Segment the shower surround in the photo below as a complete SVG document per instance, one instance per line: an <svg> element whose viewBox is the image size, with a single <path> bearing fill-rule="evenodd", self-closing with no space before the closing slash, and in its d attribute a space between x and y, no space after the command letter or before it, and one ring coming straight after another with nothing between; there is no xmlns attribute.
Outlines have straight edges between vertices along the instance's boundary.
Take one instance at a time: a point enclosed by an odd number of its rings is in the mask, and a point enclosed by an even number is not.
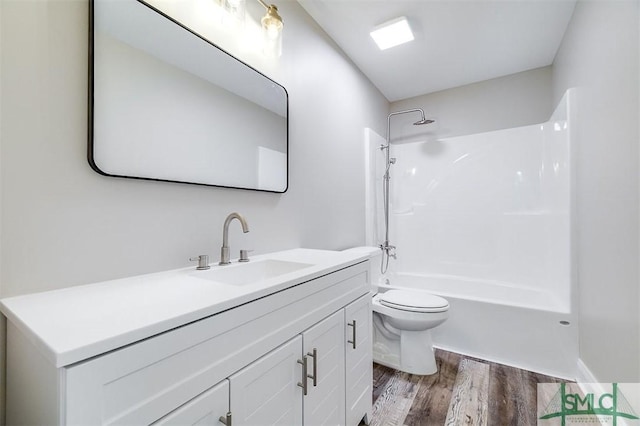
<svg viewBox="0 0 640 426"><path fill-rule="evenodd" d="M397 159L391 170L390 242L397 247L397 260L393 259L380 287L421 289L447 298L451 304L449 320L433 330L434 346L560 377L575 378L577 365L577 337L576 292L572 268L571 193L572 171L570 165L571 152L570 105L571 92L567 92L549 120L545 123L464 136L399 144L392 143L391 156ZM382 181L384 160L379 148L384 139L367 128L365 136L367 156L367 238L370 245L379 245L383 240Z"/></svg>

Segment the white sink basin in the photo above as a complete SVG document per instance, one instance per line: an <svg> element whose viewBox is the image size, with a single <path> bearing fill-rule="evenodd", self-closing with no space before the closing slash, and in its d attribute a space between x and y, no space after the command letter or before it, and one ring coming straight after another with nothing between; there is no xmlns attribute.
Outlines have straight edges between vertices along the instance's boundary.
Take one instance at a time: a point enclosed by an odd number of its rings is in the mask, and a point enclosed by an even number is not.
<svg viewBox="0 0 640 426"><path fill-rule="evenodd" d="M303 263L270 259L263 259L265 260L251 261L246 263L223 266L218 266L206 271L197 271L191 274L193 276L197 278L205 279L220 283L232 285L244 285L251 284L274 278L289 273L294 272L314 265Z"/></svg>

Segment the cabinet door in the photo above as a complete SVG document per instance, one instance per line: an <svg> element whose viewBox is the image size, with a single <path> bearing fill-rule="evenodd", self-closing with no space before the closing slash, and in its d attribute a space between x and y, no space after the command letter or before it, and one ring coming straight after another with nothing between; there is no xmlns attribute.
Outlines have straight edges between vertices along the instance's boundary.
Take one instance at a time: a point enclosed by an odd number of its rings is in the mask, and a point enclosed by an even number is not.
<svg viewBox="0 0 640 426"><path fill-rule="evenodd" d="M362 418L366 416L367 425L371 417L372 403L372 319L371 296L367 294L348 305L344 310L345 316L346 338L346 422L346 426L357 426Z"/></svg>
<svg viewBox="0 0 640 426"><path fill-rule="evenodd" d="M342 309L312 327L303 333L303 353L307 356L309 377L307 379L308 392L303 401L305 426L318 425L345 425L345 419L345 358L344 353L345 349L344 314Z"/></svg>
<svg viewBox="0 0 640 426"><path fill-rule="evenodd" d="M229 408L229 384L228 379L215 386L153 424L155 426L169 426L178 425L183 426L187 425L198 426L219 426L222 424L219 420L220 416L226 418Z"/></svg>
<svg viewBox="0 0 640 426"><path fill-rule="evenodd" d="M302 425L302 388L298 385L302 380L302 366L297 361L301 359L302 343L302 336L297 336L249 365L230 377L230 408L233 418L233 426L254 425L258 426L277 425Z"/></svg>

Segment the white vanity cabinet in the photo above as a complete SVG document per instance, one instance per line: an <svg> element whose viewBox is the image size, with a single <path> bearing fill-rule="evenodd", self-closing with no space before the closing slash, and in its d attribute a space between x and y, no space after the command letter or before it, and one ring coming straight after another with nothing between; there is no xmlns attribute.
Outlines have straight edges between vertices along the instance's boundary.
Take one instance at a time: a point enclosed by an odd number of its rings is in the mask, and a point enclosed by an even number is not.
<svg viewBox="0 0 640 426"><path fill-rule="evenodd" d="M370 295L366 294L350 304L344 310L347 341L345 352L346 408L346 426L357 426L365 414L368 422L371 418L373 382L372 371L372 300Z"/></svg>
<svg viewBox="0 0 640 426"><path fill-rule="evenodd" d="M163 425L221 425L220 419L228 411L233 426L250 425L303 425L307 426L324 425L349 425L357 426L364 415L370 416L371 402L371 365L370 342L365 313L370 304L370 296L366 295L346 308L336 312L276 349L236 373L213 389L221 389L217 400L209 390L196 399L198 404L193 401L186 404L156 424ZM356 351L347 340L353 335L345 333L345 318L355 318L359 323ZM196 409L205 396L209 401L209 411L204 408ZM352 374L345 376L345 367L349 361ZM345 396L349 392L354 392L354 396ZM348 403L350 411L344 412Z"/></svg>
<svg viewBox="0 0 640 426"><path fill-rule="evenodd" d="M371 409L371 377L370 302L368 278L368 261L358 261L273 293L134 342L63 366L56 366L21 327L14 325L20 321L8 315L7 388L7 424L88 425L220 425L229 411L234 425L356 425ZM356 319L356 348L350 343L353 327L347 324Z"/></svg>

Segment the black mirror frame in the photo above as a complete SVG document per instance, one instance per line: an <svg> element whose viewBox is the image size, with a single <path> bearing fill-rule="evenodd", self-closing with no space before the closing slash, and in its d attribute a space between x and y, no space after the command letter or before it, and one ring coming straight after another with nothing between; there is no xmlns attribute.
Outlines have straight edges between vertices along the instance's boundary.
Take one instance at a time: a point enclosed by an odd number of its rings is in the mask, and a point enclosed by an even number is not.
<svg viewBox="0 0 640 426"><path fill-rule="evenodd" d="M95 0L89 0L89 20L88 43L88 148L87 155L88 163L94 171L101 175L111 177L186 184L222 188L239 189L244 190L265 192L283 194L289 189L289 97L286 88L249 65L229 53L194 31L151 5L142 0L135 0L139 3L147 7L162 16L166 19L202 40L214 48L238 62L240 64L248 68L282 89L285 95L286 110L286 180L284 189L280 191L261 189L257 188L222 185L145 177L110 174L102 171L94 161L94 41L94 33L95 29L94 16L94 4Z"/></svg>

